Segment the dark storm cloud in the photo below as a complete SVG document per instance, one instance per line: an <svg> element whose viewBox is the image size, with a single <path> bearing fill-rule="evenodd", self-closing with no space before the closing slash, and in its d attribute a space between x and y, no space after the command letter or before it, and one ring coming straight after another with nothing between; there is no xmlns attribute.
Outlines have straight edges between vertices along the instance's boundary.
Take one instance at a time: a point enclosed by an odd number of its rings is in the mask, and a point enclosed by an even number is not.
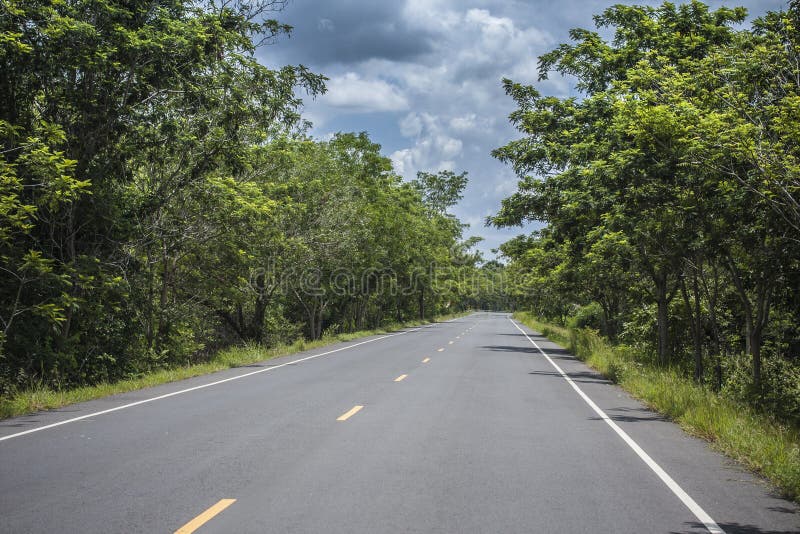
<svg viewBox="0 0 800 534"><path fill-rule="evenodd" d="M372 59L384 59L392 61L408 61L431 50L431 35L424 30L409 27L402 17L402 2L393 2L346 0L330 0L323 2L308 0L294 0L289 3L284 11L277 14L279 20L294 27L290 41L279 43L279 55L289 63L302 63L317 67L335 63L350 64Z"/></svg>

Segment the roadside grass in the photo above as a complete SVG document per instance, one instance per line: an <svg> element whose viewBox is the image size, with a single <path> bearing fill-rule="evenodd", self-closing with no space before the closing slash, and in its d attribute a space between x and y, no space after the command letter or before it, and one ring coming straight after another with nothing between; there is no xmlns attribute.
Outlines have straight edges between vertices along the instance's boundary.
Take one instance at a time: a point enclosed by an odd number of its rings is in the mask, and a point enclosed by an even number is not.
<svg viewBox="0 0 800 534"><path fill-rule="evenodd" d="M667 416L689 433L711 442L715 448L771 481L785 497L800 503L800 429L779 423L743 405L721 397L681 375L674 369L656 367L637 360L634 352L628 347L611 345L592 330L568 329L541 322L529 313L516 313L515 317L527 326L566 348L580 359L645 403L651 408Z"/></svg>
<svg viewBox="0 0 800 534"><path fill-rule="evenodd" d="M364 337L389 333L401 329L429 324L429 322L417 320L401 323L391 324L382 328L325 336L320 340L310 341L301 339L287 345L283 344L269 348L257 345L237 346L219 351L207 362L159 370L139 377L119 381L69 389L55 389L42 384L35 384L8 397L0 397L0 419L18 416L44 410L60 408L68 405L141 389L203 375L226 369L238 367L318 348L339 342L349 341ZM434 321L438 322L466 315L473 312L467 311L437 317Z"/></svg>

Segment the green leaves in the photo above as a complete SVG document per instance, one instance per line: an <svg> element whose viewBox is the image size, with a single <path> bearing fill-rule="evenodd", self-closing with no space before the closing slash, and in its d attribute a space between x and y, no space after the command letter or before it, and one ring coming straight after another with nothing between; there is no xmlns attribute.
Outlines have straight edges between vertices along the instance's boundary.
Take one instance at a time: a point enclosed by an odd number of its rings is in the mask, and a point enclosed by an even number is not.
<svg viewBox="0 0 800 534"><path fill-rule="evenodd" d="M7 360L0 367L0 388L17 367L84 381L83 369L96 369L105 379L137 369L136 359L149 350L159 354L158 361L189 357L205 340L181 338L210 337L212 319L196 311L198 298L210 287L227 299L247 277L247 268L264 249L258 240L272 243L286 194L277 192L254 162L265 145L279 135L301 128L298 89L314 95L324 91L324 78L299 65L270 70L254 58L259 38L273 39L290 28L265 18L273 2L193 2L174 0L131 3L114 0L30 1L1 0L0 11L0 249L0 317ZM115 355L94 365L83 360L102 354Z"/></svg>
<svg viewBox="0 0 800 534"><path fill-rule="evenodd" d="M466 172L456 175L454 172L445 170L435 174L424 172L419 172L416 179L411 183L421 194L426 205L436 213L443 215L446 214L447 210L457 204L462 197L462 193L468 181Z"/></svg>
<svg viewBox="0 0 800 534"><path fill-rule="evenodd" d="M572 41L540 57L540 78L555 72L576 77L583 99L542 96L536 89L504 80L505 89L519 107L509 118L523 137L495 150L494 156L512 165L520 176L519 191L504 201L500 212L489 221L502 227L536 219L549 226L530 242L516 242L503 252L513 260L509 270L526 272L522 284L535 289L539 302L533 303L544 315L563 316L566 298L579 305L595 301L604 308L604 332L613 336L625 320L639 321L631 308L651 299L657 312L652 330L658 339L640 341L655 348L662 363L670 362L672 352L682 350L682 343L672 338L675 321L694 331L693 354L696 372L702 369L702 353L707 349L718 354L726 342L753 357L753 380L758 385L761 336L768 328L774 293L797 261L800 224L798 148L800 113L797 33L793 31L797 5L788 13L771 13L753 23L752 31L736 31L731 27L744 21L744 8L712 10L699 1L678 5L667 2L658 7L615 5L594 18L598 27L613 29L615 39L606 43L597 32L578 29L569 33ZM541 258L543 250L553 251L558 265L549 264ZM680 289L684 303L679 314L672 300ZM709 323L715 335L712 341L701 339ZM724 335L720 316L740 317L727 323ZM782 303L798 315L795 300Z"/></svg>

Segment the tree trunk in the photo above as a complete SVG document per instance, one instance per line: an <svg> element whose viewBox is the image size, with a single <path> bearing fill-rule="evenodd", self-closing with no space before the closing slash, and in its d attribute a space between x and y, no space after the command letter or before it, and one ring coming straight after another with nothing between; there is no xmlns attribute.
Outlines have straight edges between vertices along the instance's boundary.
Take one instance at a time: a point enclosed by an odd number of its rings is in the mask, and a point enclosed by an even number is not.
<svg viewBox="0 0 800 534"><path fill-rule="evenodd" d="M401 324L402 320L402 315L401 300L399 296L395 299L396 317L396 322Z"/></svg>
<svg viewBox="0 0 800 534"><path fill-rule="evenodd" d="M312 341L317 339L316 335L317 329L316 321L317 317L316 306L316 301L308 310L307 314L309 323L309 336Z"/></svg>
<svg viewBox="0 0 800 534"><path fill-rule="evenodd" d="M169 294L169 287L172 268L170 259L167 252L167 248L165 244L163 251L163 255L162 264L163 268L162 277L162 282L159 301L159 314L155 340L155 346L156 350L160 349L161 343L166 333L168 323L167 322L166 311Z"/></svg>
<svg viewBox="0 0 800 534"><path fill-rule="evenodd" d="M758 326L752 329L752 330L748 336L748 339L752 361L753 385L757 392L761 392L762 382L762 366L761 355L762 335L761 337L762 329Z"/></svg>
<svg viewBox="0 0 800 534"><path fill-rule="evenodd" d="M617 323L618 309L619 307L617 299L606 296L600 299L601 309L602 307L601 322L601 332L612 340L616 340L618 333Z"/></svg>
<svg viewBox="0 0 800 534"><path fill-rule="evenodd" d="M667 365L671 359L671 348L669 342L669 297L667 289L667 275L661 274L654 280L656 284L657 318L657 334L658 360L661 365Z"/></svg>
<svg viewBox="0 0 800 534"><path fill-rule="evenodd" d="M363 330L366 323L366 297L360 296L357 301L357 315L356 330Z"/></svg>
<svg viewBox="0 0 800 534"><path fill-rule="evenodd" d="M155 280L154 265L151 260L150 246L147 250L147 276L148 284L147 297L145 305L146 323L145 333L146 345L148 350L153 348L155 328L155 313L154 309L155 289Z"/></svg>
<svg viewBox="0 0 800 534"><path fill-rule="evenodd" d="M68 210L66 233L66 257L63 258L63 263L72 267L71 279L71 283L69 291L69 296L74 298L78 296L79 289L78 282L75 271L77 255L76 242L75 215L75 204L71 203ZM68 306L65 311L64 316L64 321L61 323L59 333L56 337L56 347L59 352L63 351L70 334L74 312L74 306Z"/></svg>
<svg viewBox="0 0 800 534"><path fill-rule="evenodd" d="M713 290L710 290L702 263L698 265L699 271L699 276L708 305L708 317L711 328L712 338L712 356L714 363L714 390L719 391L722 386L722 367L721 363L722 345L722 335L716 313L716 308L719 298L719 279L716 265L711 263L712 274L713 278Z"/></svg>
<svg viewBox="0 0 800 534"><path fill-rule="evenodd" d="M751 356L753 385L755 390L760 392L762 385L762 371L761 350L763 330L769 319L774 278L770 276L762 277L755 285L754 291L755 295L755 303L751 301L738 270L732 260L729 259L728 266L743 308L745 321L745 343L746 353Z"/></svg>
<svg viewBox="0 0 800 534"><path fill-rule="evenodd" d="M693 287L695 310L695 380L699 383L701 382L704 374L702 350L702 344L703 332L701 311L699 286L696 268L693 272Z"/></svg>
<svg viewBox="0 0 800 534"><path fill-rule="evenodd" d="M693 273L693 279L694 305L693 305L686 285L685 278L681 278L680 287L686 309L690 319L693 346L694 366L694 380L699 383L702 379L703 373L702 344L702 321L701 312L699 304L699 292L696 269L692 269Z"/></svg>
<svg viewBox="0 0 800 534"><path fill-rule="evenodd" d="M255 278L257 294L254 304L253 313L249 324L246 331L250 341L254 341L262 344L264 335L264 322L266 309L274 288L267 294L265 283L265 275L261 273Z"/></svg>
<svg viewBox="0 0 800 534"><path fill-rule="evenodd" d="M320 302L317 313L318 315L316 319L316 329L314 333L314 339L321 339L322 335L323 319L324 311L326 306L324 302Z"/></svg>

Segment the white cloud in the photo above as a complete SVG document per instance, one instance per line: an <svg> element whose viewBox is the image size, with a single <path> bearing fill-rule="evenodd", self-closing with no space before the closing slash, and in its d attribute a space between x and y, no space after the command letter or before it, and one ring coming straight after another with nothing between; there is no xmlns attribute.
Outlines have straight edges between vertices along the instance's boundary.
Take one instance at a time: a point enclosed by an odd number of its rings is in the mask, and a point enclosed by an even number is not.
<svg viewBox="0 0 800 534"><path fill-rule="evenodd" d="M317 27L319 31L323 31L332 32L335 30L335 26L332 20L326 18L322 18L318 20Z"/></svg>
<svg viewBox="0 0 800 534"><path fill-rule="evenodd" d="M448 1L444 0L406 0L402 13L405 20L410 26L429 31L436 32L450 32L458 27L461 17L459 13L451 8Z"/></svg>
<svg viewBox="0 0 800 534"><path fill-rule="evenodd" d="M533 26L520 27L512 18L496 15L486 9L464 9L455 1L407 0L403 12L406 24L432 32L436 37L432 41L432 51L413 63L373 60L360 63L360 70L370 77L391 71L393 78L413 105L412 111L397 122L400 134L414 143L395 151L393 158L402 168L401 173L408 177L418 170L436 169L452 163L465 170L474 160L490 158L489 152L510 137L511 129L506 119L514 104L503 92L500 79L507 76L527 82L536 74L537 57L551 40L547 33ZM495 192L495 188L487 184L487 191Z"/></svg>
<svg viewBox="0 0 800 534"><path fill-rule="evenodd" d="M507 17L494 17L488 10L480 9L470 9L465 16L465 23L476 26L480 29L482 40L482 45L491 47L495 50L504 50L508 52L510 46L516 51L529 51L531 47L549 44L552 40L548 33L532 26L524 29L517 27L512 19Z"/></svg>
<svg viewBox="0 0 800 534"><path fill-rule="evenodd" d="M574 80L553 75L547 81L538 82L538 56L569 40L568 28L593 26L592 16L619 0L563 0L556 2L509 0L403 0L396 2L376 2L372 0L330 0L324 3L298 2L291 9L301 11L294 25L310 24L313 36L305 41L291 40L286 44L304 43L289 63L303 63L330 77L327 94L308 104L305 116L314 122L316 135L339 129L365 130L390 153L397 172L411 179L418 170L435 171L448 168L457 172L469 171L470 181L461 203L453 209L457 216L474 224L474 229L487 239L480 247L487 251L513 235L527 230L482 228L483 216L498 211L501 199L515 192L517 179L512 170L491 157L489 152L520 136L506 119L515 106L500 85L504 76L521 83L535 84L543 93L562 97L574 94ZM749 4L779 8L784 0L752 0ZM342 8L348 14L360 13L365 17L341 17ZM398 42L418 45L402 49ZM662 0L641 0L652 6ZM368 113L381 111L383 115L364 117Z"/></svg>
<svg viewBox="0 0 800 534"><path fill-rule="evenodd" d="M507 197L516 192L519 178L511 172L507 172L498 177L494 182L494 187L492 191L486 191L485 196L491 196Z"/></svg>
<svg viewBox="0 0 800 534"><path fill-rule="evenodd" d="M451 170L455 168L455 160L461 156L463 149L463 144L462 140L451 135L439 117L428 113L409 113L399 123L400 129L404 136L414 138L414 145L394 152L391 157L398 173L408 178L412 177L419 171L428 171Z"/></svg>
<svg viewBox="0 0 800 534"><path fill-rule="evenodd" d="M320 102L331 107L342 108L352 111L366 112L385 111L401 111L409 108L407 99L398 87L379 78L367 79L354 72L348 72L341 76L332 77L327 84L328 92L323 96L319 98Z"/></svg>
<svg viewBox="0 0 800 534"><path fill-rule="evenodd" d="M470 114L466 116L455 117L450 119L449 124L451 128L457 131L466 131L475 128L475 120L476 116L474 114Z"/></svg>
<svg viewBox="0 0 800 534"><path fill-rule="evenodd" d="M408 138L414 138L420 135L423 127L421 117L416 113L410 113L401 120L399 124L401 135Z"/></svg>
<svg viewBox="0 0 800 534"><path fill-rule="evenodd" d="M516 191L516 178L511 170L491 157L490 152L518 136L506 118L515 105L503 90L500 82L504 76L523 83L535 83L538 75L537 57L555 45L555 39L536 25L536 14L530 11L519 17L520 2L500 0L487 9L487 1L475 0L469 7L455 0L405 0L395 23L428 39L424 52L417 56L391 60L384 55L371 55L369 59L343 64L331 63L322 71L332 78L328 83L328 93L312 106L318 127L324 130L326 124L354 113L377 111L396 113L396 121L379 128L392 133L384 137L370 125L362 129L370 130L374 139L386 147L397 173L410 180L419 171L435 172L440 170L469 171L470 182L461 204L454 209L462 219L478 217L482 221L486 214L499 210L500 200ZM556 94L569 89L554 78L546 87ZM487 239L486 247L498 246L503 230Z"/></svg>

